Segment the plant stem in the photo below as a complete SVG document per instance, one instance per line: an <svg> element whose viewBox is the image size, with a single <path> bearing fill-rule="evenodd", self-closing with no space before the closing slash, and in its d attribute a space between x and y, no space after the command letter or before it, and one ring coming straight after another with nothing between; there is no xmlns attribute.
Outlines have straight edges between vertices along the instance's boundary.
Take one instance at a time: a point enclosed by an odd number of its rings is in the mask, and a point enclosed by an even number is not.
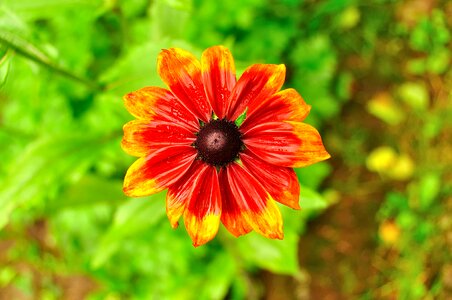
<svg viewBox="0 0 452 300"><path fill-rule="evenodd" d="M29 42L13 33L7 32L2 32L0 35L0 44L4 44L8 48L12 49L17 53L33 61L50 69L56 73L66 77L72 80L82 84L93 90L101 90L104 88L97 83L81 77L57 65L57 64L50 60L50 58Z"/></svg>

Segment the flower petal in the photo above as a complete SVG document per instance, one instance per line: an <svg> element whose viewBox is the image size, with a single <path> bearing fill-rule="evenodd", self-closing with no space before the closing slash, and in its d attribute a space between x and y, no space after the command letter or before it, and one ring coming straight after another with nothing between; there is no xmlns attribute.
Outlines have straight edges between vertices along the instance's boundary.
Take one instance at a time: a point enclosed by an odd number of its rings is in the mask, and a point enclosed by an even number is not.
<svg viewBox="0 0 452 300"><path fill-rule="evenodd" d="M163 81L167 84L175 96L179 98L184 106L194 114L199 119L206 122L210 119L211 113L211 108L204 91L204 87L202 82L201 65L199 61L190 53L184 50L177 48L163 49L158 58L158 72Z"/></svg>
<svg viewBox="0 0 452 300"><path fill-rule="evenodd" d="M299 200L300 186L296 174L292 168L282 167L276 166L265 162L254 155L253 153L246 149L240 156L243 165L264 187L267 192L277 201L294 209L300 209Z"/></svg>
<svg viewBox="0 0 452 300"><path fill-rule="evenodd" d="M199 124L197 118L181 104L179 100L168 90L158 87L146 87L134 92L129 93L124 96L125 105L128 111L134 116L139 119L152 120L160 120L172 122L189 129L193 132L196 132L199 128Z"/></svg>
<svg viewBox="0 0 452 300"><path fill-rule="evenodd" d="M237 209L242 214L238 216L237 211L232 211L237 219L243 219L238 222L246 222L252 229L268 238L283 239L282 220L280 212L275 202L262 186L250 173L237 163L232 163L226 167L227 179L229 186L228 188L230 195L227 201L223 201L223 213L230 210L231 203L234 209ZM230 228L231 223L225 225L234 235L236 232L236 228Z"/></svg>
<svg viewBox="0 0 452 300"><path fill-rule="evenodd" d="M269 163L280 166L289 167L303 167L329 158L330 156L325 149L318 131L310 125L304 123L288 121L286 122L270 122L258 125L244 133L243 138L245 146L259 158Z"/></svg>
<svg viewBox="0 0 452 300"><path fill-rule="evenodd" d="M208 165L199 160L195 160L188 171L181 177L173 185L169 186L167 195L166 200L167 211L167 215L173 228L177 228L179 219L182 215L184 211L189 198L189 196L196 187L196 183L201 174L203 174Z"/></svg>
<svg viewBox="0 0 452 300"><path fill-rule="evenodd" d="M126 195L133 197L139 197L153 194L163 190L177 181L187 171L194 160L197 154L196 150L190 146L169 146L161 149L147 156L138 159L128 170L125 177L123 189Z"/></svg>
<svg viewBox="0 0 452 300"><path fill-rule="evenodd" d="M134 120L125 124L123 128L124 134L121 145L125 152L135 156L143 156L162 148L163 147L178 145L191 145L196 140L196 136L188 129L172 123L164 121L156 121L142 120Z"/></svg>
<svg viewBox="0 0 452 300"><path fill-rule="evenodd" d="M275 94L271 97L262 102L253 102L249 109L245 120L241 127L241 130L246 131L257 124L268 122L285 121L303 121L309 114L311 106L306 104L302 97L296 90L289 88L290 89L283 90Z"/></svg>
<svg viewBox="0 0 452 300"><path fill-rule="evenodd" d="M221 220L224 225L227 229L232 234L237 237L248 233L253 229L247 222L239 204L236 200L230 189L227 174L226 168L221 168L219 174L219 180L221 188L222 210Z"/></svg>
<svg viewBox="0 0 452 300"><path fill-rule="evenodd" d="M236 83L236 78L234 61L231 52L223 46L215 46L205 50L202 55L201 61L202 65L202 73L205 91L212 107L216 115L221 119L225 117L229 102L229 96Z"/></svg>
<svg viewBox="0 0 452 300"><path fill-rule="evenodd" d="M195 188L192 191L189 196L189 200L184 213L184 223L188 233L192 240L195 247L202 245L213 239L218 231L221 213L221 207L222 205L217 171L215 167L205 164L206 166L199 175L194 183Z"/></svg>
<svg viewBox="0 0 452 300"><path fill-rule="evenodd" d="M230 120L236 120L244 111L248 107L248 111L250 114L256 105L253 103L260 103L280 90L285 80L285 65L259 64L255 64L246 69L238 81L231 94L229 99L230 105L228 110L227 117Z"/></svg>

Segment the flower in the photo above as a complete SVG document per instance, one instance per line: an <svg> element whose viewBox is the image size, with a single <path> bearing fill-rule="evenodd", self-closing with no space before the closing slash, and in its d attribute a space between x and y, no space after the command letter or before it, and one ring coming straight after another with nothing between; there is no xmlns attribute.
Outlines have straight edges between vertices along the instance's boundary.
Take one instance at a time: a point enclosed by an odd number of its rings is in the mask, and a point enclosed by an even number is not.
<svg viewBox="0 0 452 300"><path fill-rule="evenodd" d="M187 51L177 48L162 50L158 58L158 73L170 90L157 87L146 87L124 96L125 107L137 119L125 124L122 146L126 152L140 158L128 169L124 181L124 193L132 197L146 196L168 189L166 200L167 215L173 228L178 227L178 221L183 214L185 227L195 246L202 245L214 238L221 222L236 237L254 230L267 238L283 239L282 218L275 201L298 210L299 184L293 167L303 167L329 158L318 132L315 128L303 122L311 108L293 88L280 91L285 79L285 65L255 64L246 69L237 82L233 57L228 49L222 46L215 46L205 50L200 61Z"/></svg>

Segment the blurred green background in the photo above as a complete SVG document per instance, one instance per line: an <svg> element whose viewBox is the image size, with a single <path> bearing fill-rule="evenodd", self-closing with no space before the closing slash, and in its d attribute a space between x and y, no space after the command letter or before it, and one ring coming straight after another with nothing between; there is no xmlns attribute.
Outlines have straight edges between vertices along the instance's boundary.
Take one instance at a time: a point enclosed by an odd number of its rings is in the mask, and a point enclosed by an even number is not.
<svg viewBox="0 0 452 300"><path fill-rule="evenodd" d="M0 0L0 299L451 299L452 295L452 97L451 44L452 2L437 0L279 0L208 1L202 0ZM176 46L192 51L199 57L204 48L221 43L230 48L236 60L238 75L251 63L284 63L288 69L285 87L295 87L313 108L307 122L319 128L332 159L297 171L302 189L300 200L302 211L295 211L282 207L285 225L285 240L267 240L254 233L235 239L222 228L216 238L205 246L194 248L183 226L173 231L165 215L164 193L137 199L125 198L121 189L125 171L135 158L126 155L119 147L123 124L132 119L123 106L122 95L145 86L163 85L156 72L156 58L161 49Z"/></svg>

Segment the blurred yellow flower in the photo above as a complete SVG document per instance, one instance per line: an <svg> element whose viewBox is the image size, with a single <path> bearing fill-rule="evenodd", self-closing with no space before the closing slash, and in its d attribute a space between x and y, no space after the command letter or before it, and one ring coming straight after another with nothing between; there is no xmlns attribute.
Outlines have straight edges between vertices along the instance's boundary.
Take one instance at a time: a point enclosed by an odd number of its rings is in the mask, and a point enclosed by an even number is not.
<svg viewBox="0 0 452 300"><path fill-rule="evenodd" d="M407 154L397 154L393 148L387 146L383 146L375 149L369 154L366 160L366 164L367 168L371 171L376 172L388 178L396 180L406 180L411 178L414 172L415 168L414 162L412 160Z"/></svg>
<svg viewBox="0 0 452 300"><path fill-rule="evenodd" d="M398 240L400 236L400 230L396 224L392 221L387 220L380 224L379 231L379 236L383 242L390 245L395 244Z"/></svg>

